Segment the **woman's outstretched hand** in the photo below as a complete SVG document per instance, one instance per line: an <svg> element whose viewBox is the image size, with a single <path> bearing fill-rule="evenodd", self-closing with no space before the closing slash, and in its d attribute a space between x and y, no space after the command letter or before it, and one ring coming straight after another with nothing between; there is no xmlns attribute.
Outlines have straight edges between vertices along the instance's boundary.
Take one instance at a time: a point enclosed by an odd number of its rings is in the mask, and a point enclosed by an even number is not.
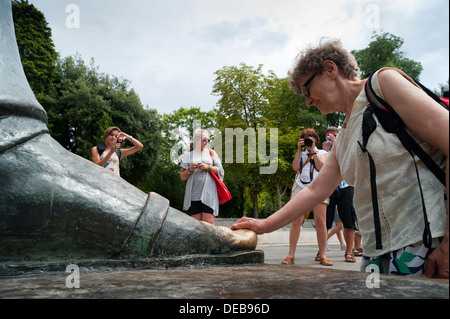
<svg viewBox="0 0 450 319"><path fill-rule="evenodd" d="M234 223L230 228L232 230L244 229L248 229L253 230L256 234L260 235L265 233L264 228L264 220L260 220L251 218L244 217Z"/></svg>

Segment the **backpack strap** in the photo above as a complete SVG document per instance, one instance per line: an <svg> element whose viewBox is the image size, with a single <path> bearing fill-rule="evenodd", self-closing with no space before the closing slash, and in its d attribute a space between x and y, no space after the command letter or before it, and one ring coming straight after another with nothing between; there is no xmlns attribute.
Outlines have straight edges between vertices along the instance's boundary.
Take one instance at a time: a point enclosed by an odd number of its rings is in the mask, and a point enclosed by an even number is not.
<svg viewBox="0 0 450 319"><path fill-rule="evenodd" d="M303 156L299 156L301 157L300 166L300 173L306 165L307 164L311 161L312 157L312 155L309 155L306 161L303 164Z"/></svg>
<svg viewBox="0 0 450 319"><path fill-rule="evenodd" d="M311 154L310 153L306 161L303 164L303 156L301 156L300 169L299 173L301 173L306 164L310 163L310 180L309 182L305 182L300 179L300 180L303 184L307 185L311 183L313 179L313 172L315 168L317 170L314 163L313 155Z"/></svg>
<svg viewBox="0 0 450 319"><path fill-rule="evenodd" d="M416 154L433 173L441 183L445 184L445 173L417 143L405 130L405 125L401 118L395 112L389 104L375 94L372 85L372 77L378 70L371 74L365 85L365 89L366 95L369 101L369 105L363 115L363 127L362 129L363 143L357 141L363 152L367 153L369 158L372 202L374 213L374 218L376 242L376 249L382 249L381 232L378 203L377 202L376 171L374 160L367 149L368 139L375 129L377 125L373 117L374 112L382 126L388 133L395 133L398 137L402 144L412 157L414 162L421 196L425 227L423 237L424 244L427 248L431 247L432 237L429 223L418 169L414 154ZM420 83L415 81L421 88L437 102L448 109L440 99Z"/></svg>
<svg viewBox="0 0 450 319"><path fill-rule="evenodd" d="M102 155L106 148L106 146L104 142L100 141L101 142L98 142L97 146L97 150L100 156Z"/></svg>
<svg viewBox="0 0 450 319"><path fill-rule="evenodd" d="M103 141L99 141L97 145L97 150L100 156L101 156L106 149L106 146L104 142ZM118 149L116 149L116 153L118 157L118 158L120 164L121 156L121 151L118 147Z"/></svg>
<svg viewBox="0 0 450 319"><path fill-rule="evenodd" d="M362 135L363 139L363 144L359 140L358 143L362 151L368 155L370 171L371 194L372 200L373 212L376 242L376 249L380 251L383 247L382 245L381 234L381 229L377 196L376 171L376 167L373 158L370 153L367 149L368 140L371 134L373 133L377 126L377 124L373 117L373 107L370 103L363 115Z"/></svg>
<svg viewBox="0 0 450 319"><path fill-rule="evenodd" d="M396 134L405 148L410 152L411 151L418 156L436 177L445 187L446 184L446 178L445 173L433 160L418 144L405 130L405 124L389 104L379 97L376 94L373 89L371 80L375 72L373 72L366 84L366 94L380 123L387 132ZM447 105L440 100L437 96L417 81L415 81L426 93L442 106L448 110Z"/></svg>
<svg viewBox="0 0 450 319"><path fill-rule="evenodd" d="M420 86L427 94L429 96L434 99L434 100L448 111L449 110L449 106L440 98L434 93L426 87L419 82L415 80L414 80L416 84Z"/></svg>
<svg viewBox="0 0 450 319"><path fill-rule="evenodd" d="M373 114L375 110L375 104L369 103L363 115L362 128L362 134L363 142L357 141L362 151L368 155L370 171L371 194L372 200L373 212L375 232L376 244L376 249L380 251L383 247L382 245L381 232L381 226L379 214L379 210L377 198L376 167L373 158L367 148L368 141L370 136L374 132L377 127L377 123L373 117ZM368 86L367 83L370 82L374 73L372 73L367 82L365 88L366 94L369 98Z"/></svg>

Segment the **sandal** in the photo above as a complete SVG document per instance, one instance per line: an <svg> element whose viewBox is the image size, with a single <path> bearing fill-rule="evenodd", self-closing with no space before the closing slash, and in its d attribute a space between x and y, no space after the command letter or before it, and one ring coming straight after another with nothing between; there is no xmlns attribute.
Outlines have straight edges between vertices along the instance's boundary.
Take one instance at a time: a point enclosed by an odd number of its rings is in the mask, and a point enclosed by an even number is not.
<svg viewBox="0 0 450 319"><path fill-rule="evenodd" d="M286 257L285 260L282 261L281 264L291 265L295 263L295 258L293 257Z"/></svg>
<svg viewBox="0 0 450 319"><path fill-rule="evenodd" d="M333 266L333 265L332 261L325 257L324 258L320 258L320 260L319 260L321 265L328 266Z"/></svg>
<svg viewBox="0 0 450 319"><path fill-rule="evenodd" d="M314 260L315 261L320 261L321 259L319 255L319 252L318 252Z"/></svg>
<svg viewBox="0 0 450 319"><path fill-rule="evenodd" d="M354 248L352 252L355 257L359 257L363 256L363 250L362 248L356 249Z"/></svg>
<svg viewBox="0 0 450 319"><path fill-rule="evenodd" d="M345 262L351 263L355 263L356 261L356 260L353 254L349 253L348 253L346 254L345 255Z"/></svg>

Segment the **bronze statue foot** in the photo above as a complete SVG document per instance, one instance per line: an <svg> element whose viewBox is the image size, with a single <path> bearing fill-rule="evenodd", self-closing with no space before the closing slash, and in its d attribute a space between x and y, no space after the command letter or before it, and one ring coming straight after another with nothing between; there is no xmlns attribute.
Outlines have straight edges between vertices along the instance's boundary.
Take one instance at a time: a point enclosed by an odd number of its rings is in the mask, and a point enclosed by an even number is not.
<svg viewBox="0 0 450 319"><path fill-rule="evenodd" d="M252 231L233 232L228 229L202 223L170 207L168 201L155 193L147 194L95 164L69 152L59 145L48 133L45 111L37 101L27 82L21 65L13 28L10 0L0 0L0 202L0 266L8 263L63 262L70 260L93 259L110 260L161 258L194 255L220 255L254 250L257 242L257 235Z"/></svg>

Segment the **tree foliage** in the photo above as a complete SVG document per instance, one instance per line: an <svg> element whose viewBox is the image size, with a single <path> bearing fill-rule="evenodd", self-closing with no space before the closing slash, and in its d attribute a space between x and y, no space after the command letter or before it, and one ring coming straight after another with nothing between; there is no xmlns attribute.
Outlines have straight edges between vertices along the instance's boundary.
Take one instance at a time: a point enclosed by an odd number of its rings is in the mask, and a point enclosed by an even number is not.
<svg viewBox="0 0 450 319"><path fill-rule="evenodd" d="M354 55L361 70L361 74L364 78L373 71L382 67L395 67L400 69L415 79L419 80L419 76L423 70L421 63L407 58L405 52L400 50L405 41L401 38L389 33L378 34L374 32L372 36L372 42L370 42L367 48L360 50L354 50L350 52Z"/></svg>
<svg viewBox="0 0 450 319"><path fill-rule="evenodd" d="M224 133L228 129L240 129L246 132L250 129L255 131L259 128L266 128L266 149L261 150L263 154L270 154L270 128L278 128L277 169L275 173L266 175L261 173L260 167L266 165L261 163L260 158L254 163L249 161L249 143L244 145L245 163L238 163L235 150L232 163L224 163L227 185L234 198L231 207L227 211L233 215L241 215L245 212L252 211L252 217L260 217L259 208L270 207L280 207L283 202L283 195L288 194L295 174L291 167L302 127L313 127L324 131L327 125L325 116L314 108L307 108L304 99L291 91L287 79L280 79L270 70L266 76L263 71L263 65L252 67L242 63L238 66L224 67L216 72L216 77L213 87L213 94L218 95L219 99L216 107L218 128ZM263 193L276 194L275 199L271 201L260 201ZM257 142L258 156L260 152L259 136Z"/></svg>
<svg viewBox="0 0 450 319"><path fill-rule="evenodd" d="M186 182L180 180L180 161L185 151L187 151L195 129L194 124L204 129L215 127L215 115L214 111L203 112L197 107L187 108L181 107L169 114L165 114L159 115L161 126L162 141L160 145L160 150L159 155L155 164L154 173L146 182L145 189L153 191L163 196L169 200L172 207L182 210Z"/></svg>
<svg viewBox="0 0 450 319"><path fill-rule="evenodd" d="M43 95L50 93L54 85L52 85L56 72L56 63L58 56L52 38L52 32L43 14L27 1L21 0L12 0L12 9L16 34L16 39L18 44L20 56L25 73L30 85L38 100L42 99Z"/></svg>
<svg viewBox="0 0 450 319"><path fill-rule="evenodd" d="M139 98L133 89L129 89L129 82L107 74L102 74L94 64L94 59L88 67L78 54L61 60L57 63L55 86L54 94L45 96L41 102L49 116L49 126L52 136L63 146L70 151L88 159L91 157L91 148L103 139L103 132L110 126L117 126L123 131L135 137L144 144L144 149L121 162L121 176L130 182L137 185L144 182L143 172L150 173L158 155L161 143L160 122L157 111L144 109ZM128 148L131 145L123 145Z"/></svg>

